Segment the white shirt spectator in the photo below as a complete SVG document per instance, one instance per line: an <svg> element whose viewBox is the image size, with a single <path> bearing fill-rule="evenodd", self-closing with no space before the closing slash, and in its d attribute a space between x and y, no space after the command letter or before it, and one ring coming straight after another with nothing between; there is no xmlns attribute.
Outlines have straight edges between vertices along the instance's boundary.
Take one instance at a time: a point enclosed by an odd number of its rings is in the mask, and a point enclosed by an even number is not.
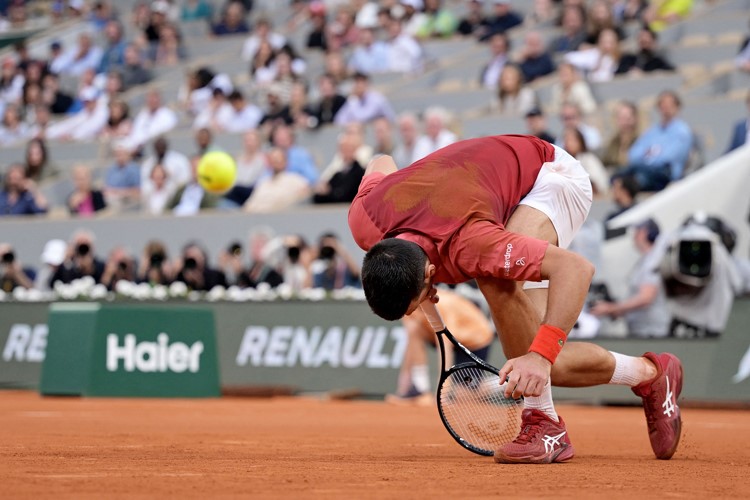
<svg viewBox="0 0 750 500"><path fill-rule="evenodd" d="M146 212L152 215L156 215L163 214L169 202L177 191L178 185L170 179L167 180L160 190L150 179L142 177L141 194L141 202ZM197 204L200 205L200 198Z"/></svg>
<svg viewBox="0 0 750 500"><path fill-rule="evenodd" d="M412 37L406 34L402 34L387 42L388 52L388 64L390 71L406 73L417 72L421 70L422 66L422 49L416 40Z"/></svg>
<svg viewBox="0 0 750 500"><path fill-rule="evenodd" d="M456 135L447 129L442 129L435 139L425 135L420 136L417 140L413 152L412 163L426 156L435 151L451 144L457 141Z"/></svg>
<svg viewBox="0 0 750 500"><path fill-rule="evenodd" d="M218 128L220 117L223 114L231 112L231 106L226 101L217 107L210 105L203 109L194 119L192 127L196 130L203 128L207 128L215 130Z"/></svg>
<svg viewBox="0 0 750 500"><path fill-rule="evenodd" d="M497 88L500 75L507 62L507 55L501 55L493 58L487 66L482 76L482 83L485 88L491 89L495 89Z"/></svg>
<svg viewBox="0 0 750 500"><path fill-rule="evenodd" d="M335 116L335 124L340 125L344 125L355 122L366 123L379 117L384 117L391 121L395 120L395 114L390 104L384 95L375 91L369 90L360 98L355 95L350 95L346 102Z"/></svg>
<svg viewBox="0 0 750 500"><path fill-rule="evenodd" d="M67 55L66 59L63 63L63 67L62 71L67 74L74 76L80 76L87 70L92 69L96 70L99 66L103 55L103 52L101 48L97 46L92 46L83 57L76 59L77 48L72 49Z"/></svg>
<svg viewBox="0 0 750 500"><path fill-rule="evenodd" d="M192 183L186 186L181 197L178 205L173 208L173 213L178 216L189 216L199 213L202 200L205 193L202 187L196 183Z"/></svg>
<svg viewBox="0 0 750 500"><path fill-rule="evenodd" d="M238 112L231 104L226 106L222 106L217 113L217 122L221 130L230 133L241 133L257 127L263 117L263 112L256 106L252 104L248 104Z"/></svg>
<svg viewBox="0 0 750 500"><path fill-rule="evenodd" d="M7 86L0 88L0 103L19 103L21 100L25 83L25 76L18 74L15 75Z"/></svg>
<svg viewBox="0 0 750 500"><path fill-rule="evenodd" d="M244 61L250 62L255 57L262 40L260 36L255 34L247 38L242 49L241 56ZM274 32L268 32L267 39L269 43L274 50L280 50L286 43L286 38L281 34Z"/></svg>
<svg viewBox="0 0 750 500"><path fill-rule="evenodd" d="M301 175L284 171L272 176L261 178L257 183L250 197L244 205L244 210L248 212L261 213L280 211L300 203L310 196L309 182Z"/></svg>
<svg viewBox="0 0 750 500"><path fill-rule="evenodd" d="M84 103L84 108L74 115L52 125L46 130L45 137L48 139L65 139L77 141L90 141L95 140L106 125L109 117L108 103L108 99L104 98L96 99L96 90L90 87L82 90L80 96Z"/></svg>
<svg viewBox="0 0 750 500"><path fill-rule="evenodd" d="M0 146L8 146L28 139L31 135L30 127L24 122L19 122L16 127L12 129L4 126L0 125Z"/></svg>
<svg viewBox="0 0 750 500"><path fill-rule="evenodd" d="M166 171L168 180L172 182L177 186L185 185L191 178L191 168L189 159L183 154L173 150L168 150L160 162ZM151 172L158 162L156 156L150 156L141 164L141 183L143 188L147 183L151 183L150 178Z"/></svg>
<svg viewBox="0 0 750 500"><path fill-rule="evenodd" d="M173 129L177 125L178 119L176 113L167 107L162 106L152 113L148 108L142 109L135 117L132 128L133 132L125 140L126 144L132 149L139 147L150 140Z"/></svg>
<svg viewBox="0 0 750 500"><path fill-rule="evenodd" d="M618 64L611 56L602 54L598 48L593 48L571 52L565 54L565 60L580 70L586 73L588 80L594 82L602 82L612 80Z"/></svg>

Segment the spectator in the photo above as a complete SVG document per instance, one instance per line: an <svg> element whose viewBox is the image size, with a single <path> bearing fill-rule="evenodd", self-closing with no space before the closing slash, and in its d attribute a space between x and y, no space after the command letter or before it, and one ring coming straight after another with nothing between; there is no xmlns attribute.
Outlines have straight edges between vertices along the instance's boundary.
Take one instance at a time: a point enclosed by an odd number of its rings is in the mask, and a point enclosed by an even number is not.
<svg viewBox="0 0 750 500"><path fill-rule="evenodd" d="M212 27L212 33L216 36L221 36L241 34L245 34L250 31L249 27L245 20L245 10L242 4L237 1L231 1L227 6L225 12L220 21Z"/></svg>
<svg viewBox="0 0 750 500"><path fill-rule="evenodd" d="M62 64L61 72L68 75L79 77L87 70L95 70L99 68L103 54L102 49L94 44L91 35L87 33L81 33L78 38L78 42L77 46L69 51L63 56L66 63Z"/></svg>
<svg viewBox="0 0 750 500"><path fill-rule="evenodd" d="M634 177L630 176L613 177L610 193L615 205L615 209L607 215L605 221L608 221L636 205L636 197L639 191L639 187L637 182ZM606 239L619 235L617 230L611 230L607 227L607 232Z"/></svg>
<svg viewBox="0 0 750 500"><path fill-rule="evenodd" d="M109 20L104 27L104 33L106 40L106 44L104 49L96 73L101 74L118 69L125 64L125 52L126 42L124 39L122 26L118 20Z"/></svg>
<svg viewBox="0 0 750 500"><path fill-rule="evenodd" d="M25 176L25 170L23 166L19 164L11 164L5 174L3 190L0 193L0 216L17 215L33 215L47 212L48 203L43 194L39 191L35 182Z"/></svg>
<svg viewBox="0 0 750 500"><path fill-rule="evenodd" d="M617 35L618 41L625 39L625 34L621 28L615 22L613 10L607 0L594 0L589 7L587 18L588 20L588 26L586 42L589 46L597 44L602 31L606 29L613 30Z"/></svg>
<svg viewBox="0 0 750 500"><path fill-rule="evenodd" d="M60 41L56 40L50 43L48 61L47 65L49 72L56 75L60 75L63 71L68 63L68 57Z"/></svg>
<svg viewBox="0 0 750 500"><path fill-rule="evenodd" d="M424 54L422 49L414 37L403 31L401 20L395 19L389 19L387 27L388 70L393 72L404 73L416 73L422 70Z"/></svg>
<svg viewBox="0 0 750 500"><path fill-rule="evenodd" d="M282 97L283 91L279 85L271 85L268 90L267 96L267 106L266 111L260 123L265 130L273 129L275 127L283 125L287 126L294 125L294 119L288 104L284 102Z"/></svg>
<svg viewBox="0 0 750 500"><path fill-rule="evenodd" d="M693 5L693 0L657 0L654 2L650 2L649 6L643 14L643 20L649 24L649 28L655 32L659 32L663 30L668 26L677 22L687 17L691 12Z"/></svg>
<svg viewBox="0 0 750 500"><path fill-rule="evenodd" d="M28 125L21 120L20 113L17 105L13 104L8 104L4 109L2 122L0 125L0 146L9 146L28 139L30 135L30 131Z"/></svg>
<svg viewBox="0 0 750 500"><path fill-rule="evenodd" d="M37 272L34 282L34 288L41 291L50 291L52 287L52 278L66 259L67 249L67 245L65 241L58 239L48 240L41 255L41 261L43 265Z"/></svg>
<svg viewBox="0 0 750 500"><path fill-rule="evenodd" d="M105 187L104 192L107 204L119 208L123 208L130 204L137 203L140 199L140 167L133 160L131 151L124 144L116 144L114 151L114 163L105 171L104 182Z"/></svg>
<svg viewBox="0 0 750 500"><path fill-rule="evenodd" d="M210 22L213 14L213 9L211 3L206 0L186 0L181 7L181 11L180 18L182 22L188 22L203 21Z"/></svg>
<svg viewBox="0 0 750 500"><path fill-rule="evenodd" d="M503 33L523 23L523 19L521 15L511 10L510 0L492 0L493 6L493 15L488 17L488 21L484 29L478 30L479 38L480 41L486 41L493 35L497 33Z"/></svg>
<svg viewBox="0 0 750 500"><path fill-rule="evenodd" d="M500 75L504 67L508 62L508 54L510 47L509 39L505 33L496 33L489 39L490 43L491 60L482 68L480 79L482 86L489 89L496 89L500 80Z"/></svg>
<svg viewBox="0 0 750 500"><path fill-rule="evenodd" d="M400 143L394 151L393 155L394 161L399 169L407 167L415 160L416 147L418 136L418 118L412 113L407 112L398 116L398 125L400 137Z"/></svg>
<svg viewBox="0 0 750 500"><path fill-rule="evenodd" d="M615 108L615 131L607 144L602 157L605 166L610 167L625 167L628 163L628 152L633 144L639 136L639 114L637 106L633 102L627 101L620 101Z"/></svg>
<svg viewBox="0 0 750 500"><path fill-rule="evenodd" d="M521 51L520 66L526 82L530 82L538 78L554 72L555 68L554 63L549 53L546 49L542 38L539 32L531 31L526 34L524 41L524 46Z"/></svg>
<svg viewBox="0 0 750 500"><path fill-rule="evenodd" d="M564 8L562 16L562 32L551 44L551 51L555 53L565 53L578 50L580 46L587 38L587 33L585 23L585 12L582 6L578 5L571 5Z"/></svg>
<svg viewBox="0 0 750 500"><path fill-rule="evenodd" d="M177 188L173 196L167 204L167 208L171 209L176 216L189 216L198 214L201 210L212 209L216 208L219 203L220 197L211 193L206 192L197 180L197 166L200 159L201 155L197 155L190 159L191 171L191 176L188 182Z"/></svg>
<svg viewBox="0 0 750 500"><path fill-rule="evenodd" d="M72 171L74 190L68 197L66 204L71 215L75 215L83 217L91 217L97 212L106 208L106 204L103 193L99 190L93 188L90 167L83 165L76 165Z"/></svg>
<svg viewBox="0 0 750 500"><path fill-rule="evenodd" d="M317 204L330 203L350 203L356 195L364 173L364 168L357 158L357 149L362 146L361 137L351 133L343 133L338 140L338 154L341 164L334 173L327 175L325 171L321 181L317 186L312 201Z"/></svg>
<svg viewBox="0 0 750 500"><path fill-rule="evenodd" d="M283 283L283 277L268 261L268 250L273 239L273 229L265 227L257 227L251 232L248 247L251 261L249 267L238 275L236 284L243 288L251 287L256 288L260 283L265 283L274 288Z"/></svg>
<svg viewBox="0 0 750 500"><path fill-rule="evenodd" d="M124 100L116 99L109 102L108 107L108 119L106 124L99 137L111 140L117 140L124 139L132 133L132 121L130 117L130 113L128 104Z"/></svg>
<svg viewBox="0 0 750 500"><path fill-rule="evenodd" d="M553 144L555 143L555 138L551 135L547 129L546 120L544 114L540 108L533 108L525 114L527 129L527 133Z"/></svg>
<svg viewBox="0 0 750 500"><path fill-rule="evenodd" d="M312 284L311 264L314 257L313 251L309 246L304 238L298 235L290 235L283 238L283 246L284 254L281 261L280 270L283 277L283 283L289 287L293 293L299 292L300 290L310 288Z"/></svg>
<svg viewBox="0 0 750 500"><path fill-rule="evenodd" d="M457 28L458 33L464 36L476 35L482 30L486 29L489 23L488 19L483 12L483 8L484 0L468 0L468 12L460 21Z"/></svg>
<svg viewBox="0 0 750 500"><path fill-rule="evenodd" d="M255 53L253 59L250 61L249 72L252 77L255 84L261 86L268 86L273 80L276 73L276 69L274 65L274 60L276 56L276 52L268 40L262 40L259 44L258 48Z"/></svg>
<svg viewBox="0 0 750 500"><path fill-rule="evenodd" d="M450 9L443 8L441 0L424 0L423 20L417 28L415 35L419 38L443 38L452 36L456 32L458 21Z"/></svg>
<svg viewBox="0 0 750 500"><path fill-rule="evenodd" d="M602 145L602 136L598 129L583 122L582 114L578 106L573 103L564 103L561 108L560 115L560 119L564 128L568 128L572 127L580 130L585 140L586 147L590 151L597 151ZM562 148L562 138L559 138L556 144Z"/></svg>
<svg viewBox="0 0 750 500"><path fill-rule="evenodd" d="M395 148L395 144L393 138L393 130L391 122L382 117L373 121L373 130L374 138L373 155L379 155L383 154L388 155L393 155Z"/></svg>
<svg viewBox="0 0 750 500"><path fill-rule="evenodd" d="M238 241L234 241L224 250L219 253L218 264L218 269L225 274L228 284L234 285L238 282L244 270L243 261L243 253L242 244Z"/></svg>
<svg viewBox="0 0 750 500"><path fill-rule="evenodd" d="M51 283L61 282L67 284L77 279L87 276L92 277L96 283L101 283L101 279L105 266L104 262L96 256L94 243L95 239L93 233L85 230L78 230L72 235L66 259L51 278Z"/></svg>
<svg viewBox="0 0 750 500"><path fill-rule="evenodd" d="M2 62L0 77L0 105L4 104L16 104L20 103L23 93L23 88L25 84L25 77L18 70L14 61L10 57L6 57Z"/></svg>
<svg viewBox="0 0 750 500"><path fill-rule="evenodd" d="M747 143L748 133L750 130L750 121L747 117L735 123L730 143L726 152L727 153L744 145ZM746 98L746 107L750 113L750 91Z"/></svg>
<svg viewBox="0 0 750 500"><path fill-rule="evenodd" d="M643 27L639 32L638 37L638 52L625 54L622 57L616 71L617 74L632 72L670 71L674 71L675 68L665 59L658 49L657 44L657 39L658 35L647 27Z"/></svg>
<svg viewBox="0 0 750 500"><path fill-rule="evenodd" d="M558 80L552 85L549 109L551 113L559 113L564 103L568 102L576 104L582 113L587 116L593 114L596 110L597 104L590 87L585 81L581 79L580 74L576 67L567 62L562 62L558 68Z"/></svg>
<svg viewBox="0 0 750 500"><path fill-rule="evenodd" d="M95 2L90 11L88 17L88 21L97 32L104 30L111 20L115 19L115 13L113 10L112 6L109 2L100 0L100 1Z"/></svg>
<svg viewBox="0 0 750 500"><path fill-rule="evenodd" d="M53 73L48 73L43 77L42 84L42 101L49 109L51 113L59 115L68 113L71 109L74 103L74 99L68 94L60 90L59 85L59 77Z"/></svg>
<svg viewBox="0 0 750 500"><path fill-rule="evenodd" d="M186 82L180 89L178 98L189 115L195 116L206 107L211 99L213 90L215 87L211 85L216 75L208 68L202 67L192 71L188 72L186 76Z"/></svg>
<svg viewBox="0 0 750 500"><path fill-rule="evenodd" d="M319 173L312 155L304 148L296 144L293 130L288 126L282 125L275 128L272 132L271 137L273 146L280 149L285 152L287 168L288 172L298 174L305 178L311 187L317 183L319 177Z"/></svg>
<svg viewBox="0 0 750 500"><path fill-rule="evenodd" d="M241 206L246 202L259 178L263 175L267 167L265 157L261 145L261 139L257 130L251 129L244 134L243 141L243 150L236 158L237 174L234 187L223 197L230 202L232 208Z"/></svg>
<svg viewBox="0 0 750 500"><path fill-rule="evenodd" d="M141 191L142 207L146 213L153 215L159 215L165 212L168 204L175 194L178 188L178 184L172 179L162 163L156 163L151 169L147 176L141 176Z"/></svg>
<svg viewBox="0 0 750 500"><path fill-rule="evenodd" d="M26 289L31 289L34 285L35 274L33 269L23 267L21 263L16 257L13 247L7 243L0 243L0 291L7 293L11 293L15 288L20 287Z"/></svg>
<svg viewBox="0 0 750 500"><path fill-rule="evenodd" d="M253 61L262 43L266 42L273 52L281 50L287 42L285 37L279 33L272 31L272 24L270 19L264 17L257 20L252 34L244 42L241 54L242 59L247 62Z"/></svg>
<svg viewBox="0 0 750 500"><path fill-rule="evenodd" d="M628 22L633 21L643 22L643 15L648 6L648 0L615 0L612 6L614 17L618 25Z"/></svg>
<svg viewBox="0 0 750 500"><path fill-rule="evenodd" d="M49 163L49 159L45 142L41 139L36 138L29 140L26 146L25 161L25 176L37 183L41 181L55 176L59 173L55 167Z"/></svg>
<svg viewBox="0 0 750 500"><path fill-rule="evenodd" d="M436 151L457 141L457 136L447 128L450 118L449 112L443 108L435 107L426 109L424 115L425 133L418 138L415 145L412 162L416 161Z"/></svg>
<svg viewBox="0 0 750 500"><path fill-rule="evenodd" d="M125 141L132 150L140 147L148 141L171 130L177 125L178 119L174 111L162 105L160 92L155 89L151 89L146 96L146 105L136 116L133 123L133 131Z"/></svg>
<svg viewBox="0 0 750 500"><path fill-rule="evenodd" d="M307 35L305 46L309 49L319 49L325 52L328 52L328 44L326 34L329 30L326 17L325 6L323 2L312 2L309 6L309 18L312 28Z"/></svg>
<svg viewBox="0 0 750 500"><path fill-rule="evenodd" d="M681 178L692 147L693 135L689 125L679 117L681 102L679 97L674 91L664 91L658 95L657 104L660 115L660 121L649 128L638 138L630 149L628 154L629 166L619 171L617 175L634 175L641 189L645 191L658 191L662 189L670 182Z"/></svg>
<svg viewBox="0 0 750 500"><path fill-rule="evenodd" d="M354 77L354 87L352 93L337 114L334 121L338 125L345 125L354 122L367 123L379 117L384 117L392 121L396 117L389 103L384 95L376 91L369 89L369 77L361 73L357 73Z"/></svg>
<svg viewBox="0 0 750 500"><path fill-rule="evenodd" d="M213 135L209 128L202 128L195 132L195 141L197 149L196 152L196 156L200 157L208 151L213 148Z"/></svg>
<svg viewBox="0 0 750 500"><path fill-rule="evenodd" d="M208 265L208 261L207 254L198 243L188 243L183 249L181 259L182 263L181 267L174 280L185 283L190 290L203 291L208 291L217 286L227 287L226 277L223 272ZM235 3L230 5L239 5Z"/></svg>
<svg viewBox="0 0 750 500"><path fill-rule="evenodd" d="M336 115L346 102L346 98L338 92L332 75L326 73L320 76L318 80L318 86L319 100L314 104L308 106L305 111L311 119L310 124L315 129L327 124L333 123Z"/></svg>
<svg viewBox="0 0 750 500"><path fill-rule="evenodd" d="M102 274L101 283L106 286L108 290L112 291L116 289L118 281L137 282L136 264L134 259L125 248L116 245L110 252Z"/></svg>
<svg viewBox="0 0 750 500"><path fill-rule="evenodd" d="M384 72L389 71L389 48L383 41L376 40L373 28L360 29L358 42L352 53L348 63L350 71L368 74Z"/></svg>
<svg viewBox="0 0 750 500"><path fill-rule="evenodd" d="M274 212L284 210L300 203L308 199L310 195L310 185L305 177L297 173L292 172L287 169L287 155L284 150L279 147L275 147L268 153L267 160L272 172L270 176L261 177L244 206L246 212L255 213Z"/></svg>
<svg viewBox="0 0 750 500"><path fill-rule="evenodd" d="M328 26L328 30L326 34L328 50L338 51L349 47L355 43L359 36L359 30L355 24L355 19L353 10L348 5L342 5L337 9L334 20Z"/></svg>
<svg viewBox="0 0 750 500"><path fill-rule="evenodd" d="M160 29L159 39L154 50L154 63L158 66L173 66L177 64L186 57L186 51L182 41L182 37L179 31L175 25L171 23L165 23Z"/></svg>
<svg viewBox="0 0 750 500"><path fill-rule="evenodd" d="M174 265L170 262L168 251L164 243L158 240L150 240L144 248L138 267L138 278L140 282L147 283L154 285L167 285L173 283L175 272Z"/></svg>
<svg viewBox="0 0 750 500"><path fill-rule="evenodd" d="M257 128L263 116L261 110L256 106L246 101L244 95L238 90L234 90L228 97L228 106L223 107L219 112L218 117L218 126L219 130L234 134L241 133Z"/></svg>
<svg viewBox="0 0 750 500"><path fill-rule="evenodd" d="M636 226L633 238L636 247L641 256L631 272L628 281L629 297L621 301L613 302L600 301L595 304L589 312L595 316L624 317L628 328L628 334L633 337L648 338L662 338L668 336L670 321L670 314L667 304L666 296L659 269L658 257L661 252L655 251L654 244L659 234L659 227L653 219L648 219Z"/></svg>
<svg viewBox="0 0 750 500"><path fill-rule="evenodd" d="M351 81L351 76L345 63L342 53L331 51L326 54L325 59L325 73L331 75L337 88L342 94L346 95L350 92L353 85Z"/></svg>
<svg viewBox="0 0 750 500"><path fill-rule="evenodd" d="M219 88L214 88L212 94L212 98L208 105L201 111L198 114L195 118L192 125L193 129L207 128L213 131L219 131L221 116L226 115L230 112L230 106L223 91Z"/></svg>
<svg viewBox="0 0 750 500"><path fill-rule="evenodd" d="M524 85L522 72L518 66L513 64L506 64L501 72L497 87L497 100L494 104L501 114L505 114L524 115L537 105L537 98L535 92L530 88Z"/></svg>
<svg viewBox="0 0 750 500"><path fill-rule="evenodd" d="M608 81L612 79L620 63L620 55L619 40L615 31L606 27L600 34L596 47L570 52L565 55L565 60L586 74L587 79L592 82L601 82Z"/></svg>
<svg viewBox="0 0 750 500"><path fill-rule="evenodd" d="M313 288L322 288L329 291L341 289L347 287L358 287L360 283L360 275L361 271L359 266L334 233L323 233L320 238L315 259L311 264L312 284Z"/></svg>
<svg viewBox="0 0 750 500"><path fill-rule="evenodd" d="M580 162L589 175L592 184L593 192L595 198L601 198L607 194L609 186L609 175L598 157L592 153L588 151L583 135L579 129L574 127L567 127L563 132L563 149Z"/></svg>
<svg viewBox="0 0 750 500"><path fill-rule="evenodd" d="M293 84L288 108L291 117L292 117L294 126L304 129L313 128L318 124L316 119L311 119L307 112L309 108L308 95L308 88L306 82L299 80Z"/></svg>
<svg viewBox="0 0 750 500"><path fill-rule="evenodd" d="M150 176L155 166L160 165L165 169L167 178L178 186L180 186L188 182L191 177L191 168L189 159L181 153L169 147L169 141L162 136L153 141L153 154L144 160L140 168L140 176L143 188L144 184Z"/></svg>
<svg viewBox="0 0 750 500"><path fill-rule="evenodd" d="M75 114L59 122L52 124L46 131L45 136L47 139L72 141L91 141L97 138L107 124L108 116L108 109L98 105L98 93L94 88L90 87L82 90L79 96L83 102L83 109Z"/></svg>

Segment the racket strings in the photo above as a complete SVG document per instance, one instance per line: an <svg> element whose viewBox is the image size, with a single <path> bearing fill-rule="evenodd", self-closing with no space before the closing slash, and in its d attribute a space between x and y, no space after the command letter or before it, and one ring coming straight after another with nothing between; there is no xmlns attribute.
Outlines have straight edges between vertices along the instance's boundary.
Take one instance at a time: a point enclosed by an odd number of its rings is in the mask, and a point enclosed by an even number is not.
<svg viewBox="0 0 750 500"><path fill-rule="evenodd" d="M470 445L491 455L497 448L514 440L519 433L523 401L504 398L498 376L494 373L474 367L465 367L454 371L442 382L440 393L440 410L449 426L457 436Z"/></svg>

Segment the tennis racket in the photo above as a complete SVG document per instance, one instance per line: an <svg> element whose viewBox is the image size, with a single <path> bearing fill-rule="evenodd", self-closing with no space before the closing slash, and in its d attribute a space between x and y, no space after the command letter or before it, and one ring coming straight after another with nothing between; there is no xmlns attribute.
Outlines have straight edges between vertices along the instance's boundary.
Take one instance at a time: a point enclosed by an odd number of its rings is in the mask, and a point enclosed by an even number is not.
<svg viewBox="0 0 750 500"><path fill-rule="evenodd" d="M441 362L441 372L437 393L437 407L443 424L454 439L462 446L472 452L485 456L492 456L495 449L514 440L519 435L522 410L524 406L523 399L509 399L504 396L498 369L482 360L459 342L446 327L435 305L431 302L424 301L421 308L436 334L440 350ZM444 338L466 353L472 361L447 367Z"/></svg>

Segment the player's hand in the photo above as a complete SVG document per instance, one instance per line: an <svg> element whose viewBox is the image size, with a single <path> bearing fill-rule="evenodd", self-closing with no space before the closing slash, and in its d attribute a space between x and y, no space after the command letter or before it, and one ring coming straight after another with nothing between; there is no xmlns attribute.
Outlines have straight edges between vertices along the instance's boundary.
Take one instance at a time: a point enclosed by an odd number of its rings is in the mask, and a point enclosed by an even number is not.
<svg viewBox="0 0 750 500"><path fill-rule="evenodd" d="M517 398L521 396L528 397L540 396L549 378L551 370L551 363L540 355L534 352L530 352L522 356L508 360L499 372L500 380L507 380L504 393L505 397L510 397Z"/></svg>

